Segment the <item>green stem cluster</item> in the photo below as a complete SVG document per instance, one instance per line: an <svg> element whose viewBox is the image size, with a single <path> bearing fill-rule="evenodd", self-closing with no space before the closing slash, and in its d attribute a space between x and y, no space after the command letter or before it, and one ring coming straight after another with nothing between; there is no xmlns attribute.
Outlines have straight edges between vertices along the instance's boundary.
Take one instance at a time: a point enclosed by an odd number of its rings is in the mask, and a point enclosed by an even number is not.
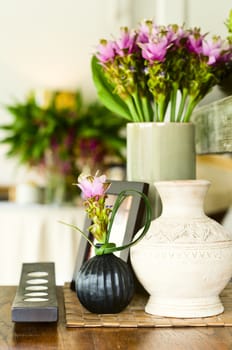
<svg viewBox="0 0 232 350"><path fill-rule="evenodd" d="M178 95L178 85L174 83L173 89L170 95L170 102L166 97L165 95L160 94L158 100L159 101L154 100L153 104L145 97L140 98L138 93L134 93L125 100L131 115L131 122L164 122L166 118L167 109L169 102L170 104L170 122L189 122L191 115L193 111L200 99L194 96L189 96L187 88L184 88L182 92L181 92L179 105L177 105Z"/></svg>
<svg viewBox="0 0 232 350"><path fill-rule="evenodd" d="M176 106L177 96L178 88L178 84L174 83L173 84L173 88L171 92L171 113L170 120L171 122L175 122L176 118Z"/></svg>
<svg viewBox="0 0 232 350"><path fill-rule="evenodd" d="M115 86L110 84L107 79L102 68L99 64L96 57L92 58L92 68L94 81L98 91L98 95L102 101L109 109L125 118L130 122L162 122L166 121L175 122L189 122L192 113L197 104L204 96L212 84L211 74L207 74L208 65L203 62L200 71L205 71L195 80L204 81L205 88L192 88L188 82L181 84L176 79L165 81L161 74L162 70L159 65L150 66L150 77L148 83L147 95L143 86L139 82L135 82L135 86L128 84L123 85L123 90L119 93L115 93ZM165 117L170 103L170 118ZM157 84L153 84L157 76L161 77ZM176 105L180 94L180 99L179 106ZM195 67L195 61L190 65Z"/></svg>
<svg viewBox="0 0 232 350"><path fill-rule="evenodd" d="M177 110L177 95L179 90L178 89L177 85L174 85L173 89L171 93L170 103L171 105L171 112L170 121L173 122L189 122L193 111L194 109L201 99L202 98L198 98L195 96L191 96L188 94L188 90L187 88L183 88L182 92L181 90L180 102Z"/></svg>
<svg viewBox="0 0 232 350"><path fill-rule="evenodd" d="M125 100L125 102L127 105L131 115L131 121L136 122L148 122L153 121L153 111L151 103L147 97L145 96L140 96L137 90L132 94L128 96Z"/></svg>
<svg viewBox="0 0 232 350"><path fill-rule="evenodd" d="M189 102L187 106L186 112L183 119L183 122L189 122L190 120L190 118L194 109L201 99L200 98L198 99L194 97L190 96L189 98Z"/></svg>

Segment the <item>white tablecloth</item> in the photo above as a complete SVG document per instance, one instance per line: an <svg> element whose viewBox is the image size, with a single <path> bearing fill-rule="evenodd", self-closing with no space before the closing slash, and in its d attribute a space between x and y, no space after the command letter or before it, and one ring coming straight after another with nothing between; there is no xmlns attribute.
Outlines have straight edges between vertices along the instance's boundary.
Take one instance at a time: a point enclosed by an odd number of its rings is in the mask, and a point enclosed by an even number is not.
<svg viewBox="0 0 232 350"><path fill-rule="evenodd" d="M80 239L80 234L76 231L60 223L59 220L72 224L78 225L78 227L83 228L85 215L83 208L69 207L58 207L46 205L20 205L8 202L0 202L0 285L18 285L21 271L22 263L27 262L55 262L56 284L61 285L67 281L71 281Z"/></svg>

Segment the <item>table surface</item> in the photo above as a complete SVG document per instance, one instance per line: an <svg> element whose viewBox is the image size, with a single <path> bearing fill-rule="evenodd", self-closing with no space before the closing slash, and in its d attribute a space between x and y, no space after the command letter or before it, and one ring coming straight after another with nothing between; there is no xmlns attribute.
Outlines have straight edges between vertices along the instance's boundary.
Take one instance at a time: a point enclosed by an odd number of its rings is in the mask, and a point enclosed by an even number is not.
<svg viewBox="0 0 232 350"><path fill-rule="evenodd" d="M50 324L27 323L15 324L11 321L11 307L16 291L16 287L10 286L0 286L0 350L15 349L32 350L36 349L43 350L70 350L74 349L83 350L110 350L114 349L127 350L146 350L151 349L164 350L226 350L232 349L232 327L202 327L168 328L140 328L142 329L118 328L79 328L67 329L65 325L64 303L63 298L63 291L62 287L57 287L57 293L59 305L59 319L58 323Z"/></svg>

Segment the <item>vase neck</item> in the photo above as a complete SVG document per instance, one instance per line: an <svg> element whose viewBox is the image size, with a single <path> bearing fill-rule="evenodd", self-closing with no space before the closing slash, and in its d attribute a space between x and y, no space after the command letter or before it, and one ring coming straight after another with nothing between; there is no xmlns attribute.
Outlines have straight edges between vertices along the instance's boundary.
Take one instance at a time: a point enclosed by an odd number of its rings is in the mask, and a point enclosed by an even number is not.
<svg viewBox="0 0 232 350"><path fill-rule="evenodd" d="M162 212L161 216L169 218L172 217L177 217L194 218L201 217L205 215L204 210L204 201L209 185L209 181L197 180L180 180L178 181L165 181L156 183L156 187L160 195L162 202Z"/></svg>

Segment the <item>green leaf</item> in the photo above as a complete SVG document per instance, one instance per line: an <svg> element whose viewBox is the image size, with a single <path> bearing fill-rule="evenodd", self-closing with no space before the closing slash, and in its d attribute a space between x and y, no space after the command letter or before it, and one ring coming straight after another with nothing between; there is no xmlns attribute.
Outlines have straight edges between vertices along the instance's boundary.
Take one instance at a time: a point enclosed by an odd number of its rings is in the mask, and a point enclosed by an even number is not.
<svg viewBox="0 0 232 350"><path fill-rule="evenodd" d="M126 119L131 121L132 119L131 115L127 106L125 102L117 95L113 93L113 89L112 85L108 82L103 73L102 68L97 59L94 55L91 62L92 74L93 80L97 90L98 95L102 103L113 112L125 118Z"/></svg>
<svg viewBox="0 0 232 350"><path fill-rule="evenodd" d="M93 243L85 233L80 229L76 226L72 224L67 223L62 221L59 221L59 223L63 224L71 228L72 228L81 233L84 238L88 241L91 246L95 247Z"/></svg>

